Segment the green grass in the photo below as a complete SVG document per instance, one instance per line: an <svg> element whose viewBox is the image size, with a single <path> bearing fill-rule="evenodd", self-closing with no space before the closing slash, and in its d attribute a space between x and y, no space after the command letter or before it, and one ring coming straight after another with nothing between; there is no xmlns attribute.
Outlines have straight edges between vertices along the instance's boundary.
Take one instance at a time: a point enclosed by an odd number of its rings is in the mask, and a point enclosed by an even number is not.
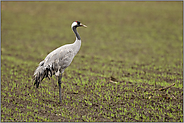
<svg viewBox="0 0 184 123"><path fill-rule="evenodd" d="M80 122L84 121L89 122L111 121L122 122L149 122L153 121L160 122L166 121L171 122L183 122L183 38L182 34L183 30L182 6L183 2L125 2L120 2L1 2L2 8L2 14L1 65L1 121L36 122L71 122L75 121ZM49 52L65 44L73 43L75 39L74 35L70 27L72 22L78 20L88 26L87 28L77 28L82 40L82 45L80 50L69 67L65 70L62 80L62 96L63 100L62 104L58 104L58 89L57 80L54 76L51 80L45 79L41 82L40 86L37 90L33 85L32 77L34 72L40 61L44 59ZM176 84L165 91L159 91L159 89L170 85L174 83ZM111 76L118 80L116 81L110 81Z"/></svg>

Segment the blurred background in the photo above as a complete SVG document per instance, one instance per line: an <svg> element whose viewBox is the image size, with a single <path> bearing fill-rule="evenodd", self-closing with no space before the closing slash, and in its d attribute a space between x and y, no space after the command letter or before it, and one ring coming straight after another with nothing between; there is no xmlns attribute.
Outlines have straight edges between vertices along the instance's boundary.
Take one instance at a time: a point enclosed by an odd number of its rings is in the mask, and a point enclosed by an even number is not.
<svg viewBox="0 0 184 123"><path fill-rule="evenodd" d="M122 1L116 2L97 2L93 1L87 2L67 2L61 1L53 2L2 2L2 50L10 50L11 47L13 51L13 46L18 44L25 52L30 52L34 51L43 56L46 56L48 52L66 43L73 43L75 39L73 32L71 30L71 23L77 20L87 25L88 28L78 30L82 40L82 46L79 54L97 55L96 56L127 61L139 62L159 60L164 58L165 63L171 62L175 59L179 59L182 60L182 45L183 47L182 38L182 2L126 2Z"/></svg>

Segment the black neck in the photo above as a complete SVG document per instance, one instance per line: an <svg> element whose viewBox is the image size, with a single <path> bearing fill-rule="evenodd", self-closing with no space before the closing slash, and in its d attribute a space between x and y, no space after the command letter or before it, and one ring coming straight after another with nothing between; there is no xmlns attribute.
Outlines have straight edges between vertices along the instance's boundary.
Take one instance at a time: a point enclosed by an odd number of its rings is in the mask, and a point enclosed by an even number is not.
<svg viewBox="0 0 184 123"><path fill-rule="evenodd" d="M74 32L78 40L82 40L81 39L76 29L78 27L73 26L75 27L72 27L73 32Z"/></svg>

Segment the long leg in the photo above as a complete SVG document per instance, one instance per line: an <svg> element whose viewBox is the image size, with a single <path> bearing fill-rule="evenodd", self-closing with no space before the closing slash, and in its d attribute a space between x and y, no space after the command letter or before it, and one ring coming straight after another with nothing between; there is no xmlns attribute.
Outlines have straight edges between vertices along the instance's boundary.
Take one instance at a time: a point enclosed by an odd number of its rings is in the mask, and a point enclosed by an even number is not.
<svg viewBox="0 0 184 123"><path fill-rule="evenodd" d="M62 73L58 78L59 91L59 103L63 102L62 101L61 90L61 85Z"/></svg>

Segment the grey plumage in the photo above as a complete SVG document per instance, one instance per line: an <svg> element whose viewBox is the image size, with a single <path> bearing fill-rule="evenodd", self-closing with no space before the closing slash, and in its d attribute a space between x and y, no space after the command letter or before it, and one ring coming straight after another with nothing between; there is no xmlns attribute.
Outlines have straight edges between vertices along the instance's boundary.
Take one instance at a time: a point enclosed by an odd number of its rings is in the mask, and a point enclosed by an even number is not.
<svg viewBox="0 0 184 123"><path fill-rule="evenodd" d="M79 35L76 29L76 28L81 26L86 27L88 26L86 26L81 23L77 21L73 22L71 27L74 32L75 36L76 34L76 39L74 43L65 45L58 48L53 51L47 55L45 59L39 63L39 65L35 71L34 74L34 86L35 84L38 89L40 82L45 78L49 78L53 76L51 75L56 75L54 76L58 77L59 91L59 102L61 102L61 82L62 74L66 68L70 65L74 57L78 52L81 46L81 40Z"/></svg>

